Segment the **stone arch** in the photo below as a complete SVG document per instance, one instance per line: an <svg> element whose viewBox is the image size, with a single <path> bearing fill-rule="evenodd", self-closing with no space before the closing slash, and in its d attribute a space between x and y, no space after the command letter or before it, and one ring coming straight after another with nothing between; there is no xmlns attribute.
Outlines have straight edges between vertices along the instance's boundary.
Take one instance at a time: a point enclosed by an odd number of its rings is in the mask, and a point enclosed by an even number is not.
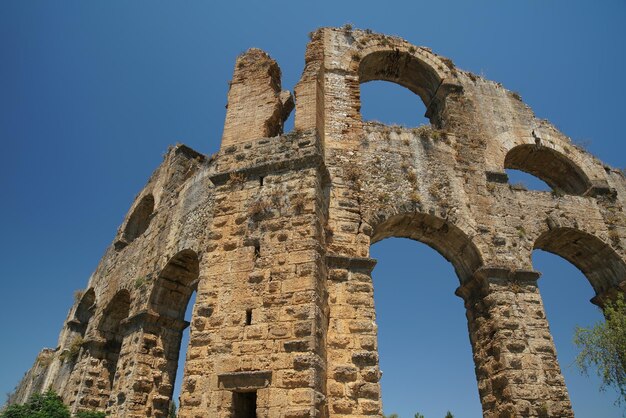
<svg viewBox="0 0 626 418"><path fill-rule="evenodd" d="M103 315L98 325L98 329L100 336L104 341L104 345L96 357L100 357L105 361L105 365L108 372L109 390L113 387L113 383L115 379L115 374L122 347L124 336L123 321L127 319L130 311L131 299L129 291L124 289L115 294L104 310Z"/></svg>
<svg viewBox="0 0 626 418"><path fill-rule="evenodd" d="M422 213L412 213L395 215L388 218L374 227L371 242L371 245L385 238L394 237L408 238L425 243L437 251L452 264L461 283L462 284L470 280L475 272L483 263L481 255L478 249L467 234L458 227L446 220L433 215Z"/></svg>
<svg viewBox="0 0 626 418"><path fill-rule="evenodd" d="M552 148L540 145L532 144L522 144L514 147L507 152L504 162L504 168L520 170L537 177L546 183L557 192L574 195L583 195L590 189L591 183L588 177L581 168L568 157Z"/></svg>
<svg viewBox="0 0 626 418"><path fill-rule="evenodd" d="M164 360L159 362L158 371L161 375L154 378L155 391L164 396L152 396L152 407L166 415L172 398L181 350L183 331L190 325L185 319L185 313L192 295L197 289L199 277L199 259L196 252L186 248L171 257L157 278L149 300L149 310L153 316L153 320L143 326L145 333L144 340L150 345L154 345Z"/></svg>
<svg viewBox="0 0 626 418"><path fill-rule="evenodd" d="M441 82L440 76L432 68L412 54L395 49L396 50L381 50L372 52L362 58L360 62L358 71L360 84L375 80L389 81L400 85L408 89L419 96L427 107L432 100Z"/></svg>
<svg viewBox="0 0 626 418"><path fill-rule="evenodd" d="M159 275L156 282L150 297L150 308L160 316L178 320L184 320L185 311L189 300L192 294L196 289L198 280L199 270L199 261L198 256L195 251L188 249L179 252L170 259Z"/></svg>
<svg viewBox="0 0 626 418"><path fill-rule="evenodd" d="M90 288L85 292L80 301L78 305L74 314L73 322L75 330L83 337L84 337L87 327L94 313L96 306L96 301L94 289Z"/></svg>
<svg viewBox="0 0 626 418"><path fill-rule="evenodd" d="M383 44L373 45L361 52L363 56L359 59L357 72L360 84L375 80L388 81L404 87L420 97L426 108L426 117L431 118L438 112L435 99L446 74L436 68L435 63L425 59L415 47L401 48L393 48Z"/></svg>
<svg viewBox="0 0 626 418"><path fill-rule="evenodd" d="M155 201L152 194L146 194L135 207L126 224L123 235L123 239L127 244L130 243L143 234L147 229L150 223L154 209Z"/></svg>
<svg viewBox="0 0 626 418"><path fill-rule="evenodd" d="M370 401L380 398L380 381L378 349L376 339L378 334L377 317L374 300L375 286L372 279L372 273L375 263L371 258L336 256L328 259L329 272L328 289L329 310L327 355L329 372L327 385L344 389L346 394L328 393L328 403L332 415L359 414L360 398L367 397L370 407L364 415L368 415L380 405ZM365 215L362 229L368 232L370 246L387 238L408 238L430 246L452 264L461 284L470 281L474 273L483 263L481 254L467 233L450 221L434 215L402 209L387 207L390 212ZM364 396L357 391L348 391L351 386L366 386L368 395Z"/></svg>
<svg viewBox="0 0 626 418"><path fill-rule="evenodd" d="M601 295L605 292L618 286L622 282L626 280L626 264L610 245L595 236L580 230L568 227L557 227L544 232L535 240L534 249L540 249L557 255L565 259L574 265L586 276L597 295Z"/></svg>

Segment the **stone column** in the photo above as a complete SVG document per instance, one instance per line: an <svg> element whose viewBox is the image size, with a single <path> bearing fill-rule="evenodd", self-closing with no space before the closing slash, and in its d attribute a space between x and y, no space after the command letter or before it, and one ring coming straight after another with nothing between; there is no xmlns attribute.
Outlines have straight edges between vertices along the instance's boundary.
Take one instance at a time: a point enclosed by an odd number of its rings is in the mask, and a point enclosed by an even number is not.
<svg viewBox="0 0 626 418"><path fill-rule="evenodd" d="M328 287L329 321L327 341L327 394L330 417L365 416L378 417L382 416L382 406L379 380L381 376L379 365L377 347L377 329L375 321L375 314L371 273L376 261L369 258L334 256L328 256Z"/></svg>
<svg viewBox="0 0 626 418"><path fill-rule="evenodd" d="M499 268L480 268L473 279L459 287L457 294L465 300L470 335L480 396L485 417L574 417L568 394L556 356L556 352L537 285L538 273L533 271L513 270Z"/></svg>
<svg viewBox="0 0 626 418"><path fill-rule="evenodd" d="M167 417L173 392L183 330L190 324L185 321L161 316L148 310L144 310L129 318L125 325L129 332L124 340L128 342L127 347L120 356L120 361L130 366L130 373L118 376L115 381L110 402L109 412L114 416L127 417Z"/></svg>

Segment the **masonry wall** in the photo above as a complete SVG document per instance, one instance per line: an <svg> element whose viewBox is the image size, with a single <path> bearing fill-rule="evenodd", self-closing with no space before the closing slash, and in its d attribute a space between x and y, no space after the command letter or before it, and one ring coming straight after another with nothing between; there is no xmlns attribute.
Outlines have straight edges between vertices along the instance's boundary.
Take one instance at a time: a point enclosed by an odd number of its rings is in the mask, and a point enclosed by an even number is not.
<svg viewBox="0 0 626 418"><path fill-rule="evenodd" d="M45 351L20 385L10 402L22 402L31 394L52 386L74 410L98 409L120 417L165 417L171 401L183 329L192 327L180 397L180 417L238 417L253 403L258 417L382 417L376 317L371 276L376 261L369 258L369 246L387 237L405 237L429 244L453 264L459 279L458 296L464 299L479 391L485 417L573 416L537 285L540 273L533 270L530 253L537 248L559 254L584 272L597 294L593 301L600 305L626 289L626 183L624 176L579 148L546 121L537 119L516 93L455 67L451 60L397 38L356 30L324 28L313 33L305 57L305 70L295 90L296 130L282 135L282 125L294 105L290 94L281 89L279 65L260 49L242 53L235 65L221 150L209 158L181 145L172 148L133 204L114 241L68 315L56 349ZM409 128L361 121L359 84L373 80L392 81L410 89L424 101L432 125ZM529 191L509 184L504 168L521 169L547 181L554 192ZM185 322L184 313L193 292L197 294L191 323Z"/></svg>

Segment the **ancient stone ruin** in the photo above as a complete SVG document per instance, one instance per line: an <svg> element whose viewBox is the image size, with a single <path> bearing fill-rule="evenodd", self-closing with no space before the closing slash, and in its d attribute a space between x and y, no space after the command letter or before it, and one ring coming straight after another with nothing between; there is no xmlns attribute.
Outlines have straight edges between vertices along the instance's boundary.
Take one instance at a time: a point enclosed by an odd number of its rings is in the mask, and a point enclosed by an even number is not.
<svg viewBox="0 0 626 418"><path fill-rule="evenodd" d="M313 33L305 55L306 66L293 95L281 89L281 72L276 62L260 49L250 49L237 59L228 96L228 107L220 152L208 157L181 144L172 148L137 197L116 236L64 323L56 349L44 349L10 400L18 403L47 388L55 389L74 412L86 409L106 410L113 417L165 417L172 398L183 329L191 327L180 400L180 418L229 417L382 417L376 319L371 273L376 261L368 257L370 245L387 237L406 237L429 244L453 264L459 279L458 296L464 299L480 397L485 417L574 416L536 284L540 274L531 266L531 251L541 248L569 260L585 274L597 294L592 301L599 305L626 289L626 182L623 175L575 145L548 122L536 118L515 92L456 67L450 60L398 38L347 28L322 28ZM363 122L360 112L360 83L383 79L408 88L424 101L432 125L410 128ZM548 183L554 192L529 191L508 185L506 168L526 171ZM295 130L285 134L282 125L295 106ZM184 315L192 293L198 292L190 325Z"/></svg>

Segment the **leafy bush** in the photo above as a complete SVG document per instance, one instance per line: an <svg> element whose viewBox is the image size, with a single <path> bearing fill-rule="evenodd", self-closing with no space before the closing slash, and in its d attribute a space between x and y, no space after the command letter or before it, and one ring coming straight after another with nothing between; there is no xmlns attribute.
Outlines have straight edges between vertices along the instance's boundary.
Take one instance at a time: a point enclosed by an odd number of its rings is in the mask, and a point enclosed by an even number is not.
<svg viewBox="0 0 626 418"><path fill-rule="evenodd" d="M31 397L28 402L22 405L10 405L0 414L0 418L70 418L70 411L63 403L60 397L54 391L50 390L43 394L36 394Z"/></svg>
<svg viewBox="0 0 626 418"><path fill-rule="evenodd" d="M596 324L590 328L576 328L574 342L581 350L576 359L577 364L583 374L588 374L589 369L594 369L602 381L601 390L611 387L619 393L618 403L626 403L626 303L623 295L619 294L615 301L607 303L604 309L605 321Z"/></svg>
<svg viewBox="0 0 626 418"><path fill-rule="evenodd" d="M72 340L66 350L61 353L59 357L62 361L66 361L75 362L78 358L81 349L84 343L84 339L80 336L75 336Z"/></svg>

